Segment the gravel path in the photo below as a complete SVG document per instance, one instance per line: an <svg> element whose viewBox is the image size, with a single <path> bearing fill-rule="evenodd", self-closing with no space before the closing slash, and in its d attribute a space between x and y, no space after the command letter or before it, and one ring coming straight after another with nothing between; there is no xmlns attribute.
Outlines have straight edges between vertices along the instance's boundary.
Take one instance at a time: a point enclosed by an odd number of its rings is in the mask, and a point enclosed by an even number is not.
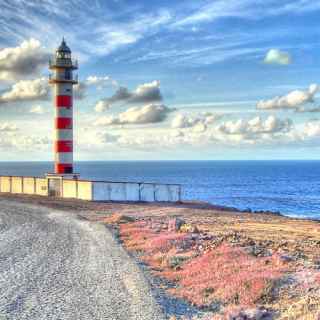
<svg viewBox="0 0 320 320"><path fill-rule="evenodd" d="M151 294L150 288L140 270L113 238L111 234L103 225L78 219L75 213L64 213L53 209L0 199L0 319L31 319L35 320L42 319L87 319L122 319L126 320L135 319L166 319Z"/></svg>

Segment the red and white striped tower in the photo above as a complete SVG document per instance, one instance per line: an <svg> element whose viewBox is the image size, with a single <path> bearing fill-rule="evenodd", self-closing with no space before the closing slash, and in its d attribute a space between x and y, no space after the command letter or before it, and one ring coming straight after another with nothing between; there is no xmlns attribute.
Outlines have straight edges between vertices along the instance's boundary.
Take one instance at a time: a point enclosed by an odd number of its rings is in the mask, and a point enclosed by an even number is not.
<svg viewBox="0 0 320 320"><path fill-rule="evenodd" d="M73 76L73 70L78 69L77 61L73 61L70 48L66 44L65 40L63 39L61 44L57 49L53 58L49 63L52 73L49 78L49 83L53 85L54 91L53 90L55 113L55 131L54 142L55 164L55 175L64 175L73 174L73 85L78 84L77 76Z"/></svg>

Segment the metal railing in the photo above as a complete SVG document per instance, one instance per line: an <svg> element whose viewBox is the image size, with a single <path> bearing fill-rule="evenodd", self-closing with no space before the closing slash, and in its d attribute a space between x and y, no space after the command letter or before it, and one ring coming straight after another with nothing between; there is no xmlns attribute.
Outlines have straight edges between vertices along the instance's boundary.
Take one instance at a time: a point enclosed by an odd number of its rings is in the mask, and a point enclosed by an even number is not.
<svg viewBox="0 0 320 320"><path fill-rule="evenodd" d="M67 67L75 69L78 69L78 61L75 59L67 59L57 58L55 57L49 60L49 66L50 68L61 67Z"/></svg>

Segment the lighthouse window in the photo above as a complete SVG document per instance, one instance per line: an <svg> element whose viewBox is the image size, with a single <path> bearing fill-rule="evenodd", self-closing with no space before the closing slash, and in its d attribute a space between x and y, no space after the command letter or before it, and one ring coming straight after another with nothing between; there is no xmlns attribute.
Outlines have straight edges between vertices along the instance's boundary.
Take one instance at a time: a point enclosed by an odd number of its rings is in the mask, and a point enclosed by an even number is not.
<svg viewBox="0 0 320 320"><path fill-rule="evenodd" d="M68 70L65 70L65 79L67 80L71 80L72 75L70 70L66 69Z"/></svg>

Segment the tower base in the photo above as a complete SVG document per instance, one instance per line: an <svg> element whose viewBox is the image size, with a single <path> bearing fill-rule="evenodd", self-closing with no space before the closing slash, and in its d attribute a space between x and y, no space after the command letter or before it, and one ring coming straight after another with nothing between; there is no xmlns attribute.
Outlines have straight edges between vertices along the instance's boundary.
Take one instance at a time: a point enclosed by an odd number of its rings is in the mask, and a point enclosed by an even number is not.
<svg viewBox="0 0 320 320"><path fill-rule="evenodd" d="M64 190L63 186L64 184L64 180L78 180L80 175L75 173L69 174L65 174L47 173L46 175L48 190L48 195L52 197L63 197Z"/></svg>

